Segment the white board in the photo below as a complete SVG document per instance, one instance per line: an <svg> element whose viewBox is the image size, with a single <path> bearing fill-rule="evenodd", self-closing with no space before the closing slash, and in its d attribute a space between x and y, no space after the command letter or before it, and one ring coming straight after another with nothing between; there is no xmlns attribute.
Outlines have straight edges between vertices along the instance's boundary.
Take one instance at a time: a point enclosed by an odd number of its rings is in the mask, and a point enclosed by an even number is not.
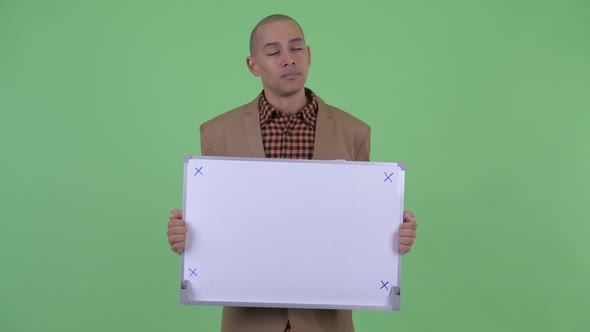
<svg viewBox="0 0 590 332"><path fill-rule="evenodd" d="M188 227L187 240L181 263L181 304L259 307L388 310L399 310L401 260L396 241L403 214L405 166L400 163L234 158L188 156L185 161L183 217Z"/></svg>

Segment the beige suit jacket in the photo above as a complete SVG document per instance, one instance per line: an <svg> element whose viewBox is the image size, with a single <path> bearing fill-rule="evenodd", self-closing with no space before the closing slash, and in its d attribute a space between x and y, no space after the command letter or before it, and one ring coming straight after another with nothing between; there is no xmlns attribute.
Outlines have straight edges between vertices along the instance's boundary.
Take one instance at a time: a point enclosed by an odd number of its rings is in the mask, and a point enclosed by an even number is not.
<svg viewBox="0 0 590 332"><path fill-rule="evenodd" d="M283 332L288 320L294 332L353 332L354 328L351 310L327 310L260 308L223 307L222 332ZM203 123L200 128L201 154L205 156L219 156L265 158L261 132L257 98L252 101ZM317 96L319 106L316 125L316 134L313 159L330 160L368 161L370 156L370 140L371 130L368 125L342 110L327 104ZM297 239L293 239L291 245L297 245Z"/></svg>

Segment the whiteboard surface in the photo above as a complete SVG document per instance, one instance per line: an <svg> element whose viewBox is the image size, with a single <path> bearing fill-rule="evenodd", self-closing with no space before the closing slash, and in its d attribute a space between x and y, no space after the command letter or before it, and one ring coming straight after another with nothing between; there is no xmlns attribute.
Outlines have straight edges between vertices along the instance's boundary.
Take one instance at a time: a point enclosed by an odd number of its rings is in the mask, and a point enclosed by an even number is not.
<svg viewBox="0 0 590 332"><path fill-rule="evenodd" d="M182 256L181 277L182 284L181 297L186 304L295 308L397 310L399 306L399 276L401 269L401 257L396 248L397 231L402 221L405 165L392 163L204 157L186 157L185 167L183 216L188 228L186 247Z"/></svg>

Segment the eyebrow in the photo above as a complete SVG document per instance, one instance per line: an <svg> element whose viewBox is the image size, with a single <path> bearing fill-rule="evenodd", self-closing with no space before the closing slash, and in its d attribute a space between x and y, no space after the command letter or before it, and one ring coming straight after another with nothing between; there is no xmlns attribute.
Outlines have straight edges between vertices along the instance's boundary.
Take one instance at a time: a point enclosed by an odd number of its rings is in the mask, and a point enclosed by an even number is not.
<svg viewBox="0 0 590 332"><path fill-rule="evenodd" d="M289 40L289 43L302 42L303 42L303 38L299 37L295 38L293 38ZM269 42L264 45L264 48L272 46L276 46L280 44L279 42Z"/></svg>

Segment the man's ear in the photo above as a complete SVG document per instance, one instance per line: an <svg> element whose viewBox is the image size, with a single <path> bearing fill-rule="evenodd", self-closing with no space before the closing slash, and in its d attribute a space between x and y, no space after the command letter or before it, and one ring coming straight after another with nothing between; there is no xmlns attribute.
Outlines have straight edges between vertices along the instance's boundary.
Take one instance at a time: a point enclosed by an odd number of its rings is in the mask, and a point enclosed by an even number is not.
<svg viewBox="0 0 590 332"><path fill-rule="evenodd" d="M311 57L311 53L310 46L306 46L306 49L308 57L308 66L311 67L311 62L312 64Z"/></svg>
<svg viewBox="0 0 590 332"><path fill-rule="evenodd" d="M256 77L258 77L259 76L258 67L254 58L255 57L249 56L246 59L246 63L248 68L252 74Z"/></svg>

